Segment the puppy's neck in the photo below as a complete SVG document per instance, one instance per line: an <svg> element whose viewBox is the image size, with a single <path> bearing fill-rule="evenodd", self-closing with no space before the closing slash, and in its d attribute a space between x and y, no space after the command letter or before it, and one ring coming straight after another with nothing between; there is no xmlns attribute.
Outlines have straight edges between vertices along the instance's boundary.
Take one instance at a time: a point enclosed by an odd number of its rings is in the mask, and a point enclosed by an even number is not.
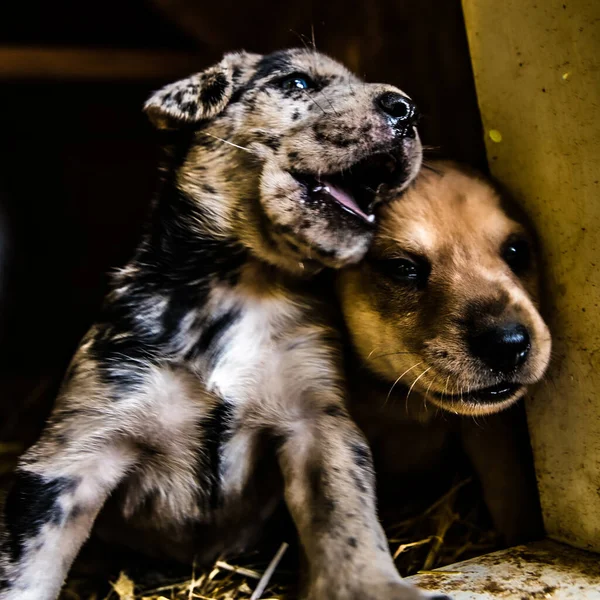
<svg viewBox="0 0 600 600"><path fill-rule="evenodd" d="M194 144L195 131L191 129L163 133L159 168L160 180L146 223L145 232L127 272L155 275L157 283L162 280L188 285L195 281L199 283L216 276L230 277L248 258L248 253L231 229L225 226L214 207L220 202L214 182L221 174L209 170L207 161L197 167L199 183L191 194L180 181L184 165Z"/></svg>
<svg viewBox="0 0 600 600"><path fill-rule="evenodd" d="M145 286L151 285L154 292L168 293L175 289L187 289L193 295L195 289L203 289L221 283L234 287L243 275L247 282L251 280L267 295L270 289L281 288L309 294L314 284L303 282L302 278L288 273L261 260L233 234L214 227L210 204L206 207L200 198L191 198L177 187L172 179L165 176L154 202L146 226L146 231L131 263L117 275L114 285L117 289L134 281Z"/></svg>
<svg viewBox="0 0 600 600"><path fill-rule="evenodd" d="M153 260L168 270L165 275L196 279L206 274L227 271L247 260L247 252L235 238L214 230L211 226L211 217L201 203L192 199L172 185L163 188L151 214L147 233L140 249L141 261L150 254Z"/></svg>

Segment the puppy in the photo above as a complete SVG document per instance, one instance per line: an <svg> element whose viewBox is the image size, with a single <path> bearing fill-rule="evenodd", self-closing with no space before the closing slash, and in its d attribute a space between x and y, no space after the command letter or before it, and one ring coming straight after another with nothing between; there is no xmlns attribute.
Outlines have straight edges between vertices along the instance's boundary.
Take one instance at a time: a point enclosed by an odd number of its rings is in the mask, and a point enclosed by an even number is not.
<svg viewBox="0 0 600 600"><path fill-rule="evenodd" d="M427 597L399 579L375 511L371 457L363 435L348 416L341 388L340 360L336 336L315 291L302 279L327 267L340 267L360 261L372 240L375 202L408 186L420 167L421 147L415 127L417 112L409 97L390 85L364 83L333 60L310 50L290 50L264 56L242 53L228 54L218 65L157 91L146 103L146 113L163 134L167 156L161 189L153 206L146 233L130 263L118 273L99 319L83 340L70 367L50 421L39 442L23 456L4 510L0 587L2 600L55 599L73 560L109 495L124 521L124 541L151 553L186 560L212 560L220 553L249 545L283 495L309 560L308 598L324 600L362 598L406 600Z"/></svg>
<svg viewBox="0 0 600 600"><path fill-rule="evenodd" d="M423 172L403 197L381 208L379 231L367 259L360 265L343 270L339 277L339 296L355 354L353 361L367 366L362 370L355 365L349 370L353 417L366 434L375 456L377 476L386 492L402 489L407 501L428 481L438 481L457 467L447 461L453 439L458 436L482 483L484 496L495 525L507 543L538 536L542 529L526 430L514 410L476 422L472 418L507 410L525 394L529 386L542 378L550 360L551 336L538 311L538 270L533 239L523 223L507 214L501 196L489 182L450 163L438 163Z"/></svg>

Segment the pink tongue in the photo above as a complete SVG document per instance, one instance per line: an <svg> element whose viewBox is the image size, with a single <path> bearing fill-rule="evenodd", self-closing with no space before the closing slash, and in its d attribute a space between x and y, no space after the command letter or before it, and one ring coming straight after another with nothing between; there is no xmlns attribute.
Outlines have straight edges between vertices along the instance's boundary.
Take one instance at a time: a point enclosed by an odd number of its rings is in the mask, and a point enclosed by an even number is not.
<svg viewBox="0 0 600 600"><path fill-rule="evenodd" d="M374 215L367 215L358 205L354 198L341 188L335 186L326 181L323 181L323 190L333 197L339 204L347 209L351 212L361 217L371 223L374 219Z"/></svg>

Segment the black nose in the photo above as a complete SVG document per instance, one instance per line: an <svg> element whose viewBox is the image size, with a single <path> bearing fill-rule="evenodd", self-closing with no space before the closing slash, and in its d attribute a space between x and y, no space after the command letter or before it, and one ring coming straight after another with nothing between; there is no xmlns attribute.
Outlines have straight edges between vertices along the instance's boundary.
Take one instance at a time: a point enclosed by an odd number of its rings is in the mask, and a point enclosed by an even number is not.
<svg viewBox="0 0 600 600"><path fill-rule="evenodd" d="M395 121L395 125L404 127L415 124L418 119L418 111L415 105L409 98L397 93L388 91L384 93L376 98L376 103L381 110Z"/></svg>
<svg viewBox="0 0 600 600"><path fill-rule="evenodd" d="M500 373L509 373L525 362L531 346L529 333L525 327L518 323L511 323L500 326L491 327L482 332L470 337L469 343L472 354L483 361L491 369Z"/></svg>

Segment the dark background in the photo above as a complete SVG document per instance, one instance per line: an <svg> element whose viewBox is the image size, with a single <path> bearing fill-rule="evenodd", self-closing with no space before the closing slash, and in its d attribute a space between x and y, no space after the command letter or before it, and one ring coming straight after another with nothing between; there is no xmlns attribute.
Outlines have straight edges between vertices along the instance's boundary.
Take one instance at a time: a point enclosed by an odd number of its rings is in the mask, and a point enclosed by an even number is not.
<svg viewBox="0 0 600 600"><path fill-rule="evenodd" d="M242 48L256 53L311 43L313 33L317 48L339 59L368 80L391 82L414 97L423 114L422 137L436 155L454 158L486 169L481 128L459 0L337 0L291 3L278 0L204 2L196 0L56 0L0 2L0 441L29 444L37 437L63 372L79 340L92 321L105 291L107 271L126 262L135 244L155 182L155 151L153 134L140 109L150 90L216 62L223 52Z"/></svg>

